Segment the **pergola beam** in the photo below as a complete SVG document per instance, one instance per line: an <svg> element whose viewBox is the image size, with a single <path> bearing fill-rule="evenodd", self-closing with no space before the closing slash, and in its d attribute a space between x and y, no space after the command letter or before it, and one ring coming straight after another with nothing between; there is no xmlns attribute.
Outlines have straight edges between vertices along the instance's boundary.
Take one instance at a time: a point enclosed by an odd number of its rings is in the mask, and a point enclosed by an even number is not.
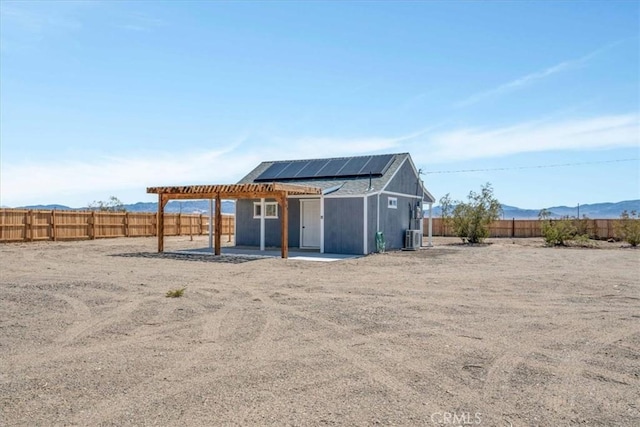
<svg viewBox="0 0 640 427"><path fill-rule="evenodd" d="M205 185L170 187L153 187L147 188L147 193L153 193L158 194L158 213L157 218L158 252L164 252L164 209L167 202L172 199L216 199L215 226L215 255L221 255L222 207L222 199L275 199L281 207L281 252L282 258L288 258L288 195L322 195L321 188L291 184L271 183L255 184Z"/></svg>

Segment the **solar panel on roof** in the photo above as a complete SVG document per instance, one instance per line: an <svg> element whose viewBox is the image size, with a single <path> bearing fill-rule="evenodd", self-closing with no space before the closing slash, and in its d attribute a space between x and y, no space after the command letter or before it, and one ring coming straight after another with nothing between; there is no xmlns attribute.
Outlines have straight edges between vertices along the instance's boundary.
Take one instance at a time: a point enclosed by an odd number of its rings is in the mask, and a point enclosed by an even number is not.
<svg viewBox="0 0 640 427"><path fill-rule="evenodd" d="M390 165L393 155L380 155L378 156L373 156L360 173L361 175L365 175L370 173L374 175L383 175L386 171Z"/></svg>
<svg viewBox="0 0 640 427"><path fill-rule="evenodd" d="M369 176L367 175L380 176L384 174L390 165L393 159L393 155L377 155L375 156L363 156L348 158L320 159L313 160L291 161L284 161L274 163L255 179L255 182L279 180L310 179Z"/></svg>
<svg viewBox="0 0 640 427"><path fill-rule="evenodd" d="M348 159L332 159L327 162L326 166L321 169L314 177L330 177L339 176L338 173L346 163Z"/></svg>
<svg viewBox="0 0 640 427"><path fill-rule="evenodd" d="M276 178L283 170L289 166L289 162L276 162L270 166L259 176L259 180L272 180Z"/></svg>
<svg viewBox="0 0 640 427"><path fill-rule="evenodd" d="M297 173L301 171L308 163L308 161L292 161L286 169L279 174L277 178L288 179L295 178Z"/></svg>
<svg viewBox="0 0 640 427"><path fill-rule="evenodd" d="M328 160L326 159L319 160L311 160L307 162L305 167L300 171L296 174L296 178L305 178L314 177L320 170L323 167L327 164Z"/></svg>
<svg viewBox="0 0 640 427"><path fill-rule="evenodd" d="M356 157L349 159L345 165L339 172L339 176L358 176L363 168L370 160L372 156L367 156L363 157Z"/></svg>

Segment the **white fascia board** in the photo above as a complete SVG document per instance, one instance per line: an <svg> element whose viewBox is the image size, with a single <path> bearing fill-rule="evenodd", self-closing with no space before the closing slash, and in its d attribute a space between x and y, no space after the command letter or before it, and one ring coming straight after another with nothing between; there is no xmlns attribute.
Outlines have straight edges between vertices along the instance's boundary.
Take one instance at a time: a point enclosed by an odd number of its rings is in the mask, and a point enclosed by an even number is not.
<svg viewBox="0 0 640 427"><path fill-rule="evenodd" d="M287 197L290 199L320 199L321 197L321 195L288 195Z"/></svg>
<svg viewBox="0 0 640 427"><path fill-rule="evenodd" d="M361 194L341 195L328 195L324 196L324 199L328 199L347 198L364 198L376 193L373 193L369 194Z"/></svg>
<svg viewBox="0 0 640 427"><path fill-rule="evenodd" d="M414 171L414 172L420 181L422 186L423 191L428 195L429 199L433 201L432 203L436 201L434 197L427 189L425 185L423 180L420 177L419 171L418 170L412 160L410 156L408 156L409 161Z"/></svg>
<svg viewBox="0 0 640 427"><path fill-rule="evenodd" d="M427 203L435 203L436 201L435 197L428 191L424 185L423 186L424 194L425 192L428 196L430 201L425 202Z"/></svg>
<svg viewBox="0 0 640 427"><path fill-rule="evenodd" d="M408 198L412 198L420 200L422 199L422 197L418 195L412 194L407 194L394 192L386 191L381 191L380 194L385 194L393 196L403 197Z"/></svg>

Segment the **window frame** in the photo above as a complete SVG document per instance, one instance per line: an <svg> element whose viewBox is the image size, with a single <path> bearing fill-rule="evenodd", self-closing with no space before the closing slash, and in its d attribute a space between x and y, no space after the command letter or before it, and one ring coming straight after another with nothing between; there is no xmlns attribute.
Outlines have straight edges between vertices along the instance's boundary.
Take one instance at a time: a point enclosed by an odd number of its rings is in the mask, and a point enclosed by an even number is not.
<svg viewBox="0 0 640 427"><path fill-rule="evenodd" d="M265 202L264 203L265 210L264 214L264 219L279 219L278 213L279 215L278 203L274 201ZM258 219L262 218L262 214L261 210L262 202L253 202L253 218ZM268 215L266 214L272 206L275 211L275 215Z"/></svg>
<svg viewBox="0 0 640 427"><path fill-rule="evenodd" d="M388 197L387 202L387 207L390 209L397 209L398 207L398 201L397 197Z"/></svg>

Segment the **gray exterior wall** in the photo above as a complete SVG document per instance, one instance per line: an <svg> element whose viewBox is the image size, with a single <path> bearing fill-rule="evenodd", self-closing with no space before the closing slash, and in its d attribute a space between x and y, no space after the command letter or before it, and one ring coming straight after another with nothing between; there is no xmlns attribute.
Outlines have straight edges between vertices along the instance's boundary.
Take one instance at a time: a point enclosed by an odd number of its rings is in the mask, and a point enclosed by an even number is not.
<svg viewBox="0 0 640 427"><path fill-rule="evenodd" d="M372 253L376 252L376 246L375 237L377 230L378 202L378 195L373 195L368 198L367 206L368 218L368 224L367 228L368 238L368 248L367 253Z"/></svg>
<svg viewBox="0 0 640 427"><path fill-rule="evenodd" d="M253 203L261 201L258 199L254 200L242 199L236 201L236 240L235 244L238 246L260 246L260 219L253 217ZM300 217L300 204L298 199L289 199L289 234L288 241L290 247L299 247ZM265 219L265 247L281 247L281 210L279 205L277 219ZM265 202L273 202L273 199L266 199Z"/></svg>
<svg viewBox="0 0 640 427"><path fill-rule="evenodd" d="M389 183L385 190L386 191L420 196L421 192L420 188L417 183L418 183L419 179L416 175L408 159L407 159L397 172L394 178ZM386 204L382 205L386 207Z"/></svg>
<svg viewBox="0 0 640 427"><path fill-rule="evenodd" d="M415 204L418 199L414 198L383 194L380 195L380 230L384 235L387 250L400 249L404 247L404 242L405 230L409 229L410 221L410 208L409 203ZM397 209L388 208L388 197L393 197L397 198Z"/></svg>
<svg viewBox="0 0 640 427"><path fill-rule="evenodd" d="M363 254L363 211L364 207L362 198L358 197L352 198L325 198L324 205L324 234L325 240L324 249L326 253Z"/></svg>

